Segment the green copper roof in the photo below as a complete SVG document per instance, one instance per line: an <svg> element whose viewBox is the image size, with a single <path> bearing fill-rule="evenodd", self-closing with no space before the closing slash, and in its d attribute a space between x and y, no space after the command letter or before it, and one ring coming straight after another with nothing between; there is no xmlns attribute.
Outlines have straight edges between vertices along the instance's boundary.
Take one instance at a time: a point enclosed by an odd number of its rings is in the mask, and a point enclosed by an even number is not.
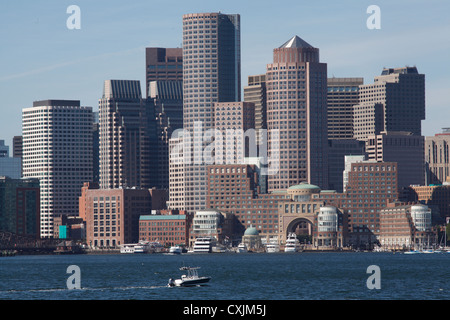
<svg viewBox="0 0 450 320"><path fill-rule="evenodd" d="M300 184L289 187L288 190L292 190L307 189L319 189L321 188L315 185L310 184L306 182L304 182L300 183Z"/></svg>

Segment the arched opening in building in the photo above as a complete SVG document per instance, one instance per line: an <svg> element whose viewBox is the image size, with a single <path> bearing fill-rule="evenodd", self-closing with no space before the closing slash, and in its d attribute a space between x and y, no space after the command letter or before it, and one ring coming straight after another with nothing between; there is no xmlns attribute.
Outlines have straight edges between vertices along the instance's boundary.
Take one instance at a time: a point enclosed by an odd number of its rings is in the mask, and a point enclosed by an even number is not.
<svg viewBox="0 0 450 320"><path fill-rule="evenodd" d="M305 218L300 218L293 220L288 226L286 230L286 235L287 235L292 232L296 234L301 244L311 244L312 242L312 237L313 225L312 221L309 220Z"/></svg>

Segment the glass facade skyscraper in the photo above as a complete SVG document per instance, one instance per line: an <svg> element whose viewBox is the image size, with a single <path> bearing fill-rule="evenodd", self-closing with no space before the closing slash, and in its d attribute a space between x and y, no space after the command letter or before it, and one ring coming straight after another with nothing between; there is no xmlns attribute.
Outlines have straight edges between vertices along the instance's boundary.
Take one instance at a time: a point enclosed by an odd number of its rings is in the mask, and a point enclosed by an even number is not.
<svg viewBox="0 0 450 320"><path fill-rule="evenodd" d="M240 46L240 15L235 14L209 13L183 14L183 128L194 138L190 141L184 140L185 150L202 150L206 143L211 141L203 141L203 135L196 135L193 131L201 126L202 130L212 129L214 125L214 103L240 101L241 80ZM201 155L195 152L190 152L192 157L188 159L188 153L184 154L185 208L189 212L204 209L206 204L206 168Z"/></svg>

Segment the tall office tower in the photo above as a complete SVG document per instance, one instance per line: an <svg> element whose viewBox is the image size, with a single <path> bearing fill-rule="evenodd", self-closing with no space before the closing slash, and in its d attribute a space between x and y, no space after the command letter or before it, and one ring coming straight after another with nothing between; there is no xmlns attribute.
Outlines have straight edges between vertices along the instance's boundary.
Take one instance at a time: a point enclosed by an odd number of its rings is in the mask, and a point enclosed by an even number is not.
<svg viewBox="0 0 450 320"><path fill-rule="evenodd" d="M248 86L244 86L244 102L251 102L255 104L255 128L257 135L257 144L260 145L264 141L262 136L259 134L260 130L267 129L266 102L266 90L265 73L260 75L253 75L248 77Z"/></svg>
<svg viewBox="0 0 450 320"><path fill-rule="evenodd" d="M223 102L219 103L215 103L214 116L214 128L219 131L221 135L222 141L215 137L215 154L210 156L215 156L215 164L243 164L245 157L257 157L256 134L254 130L255 124L255 105L250 102Z"/></svg>
<svg viewBox="0 0 450 320"><path fill-rule="evenodd" d="M449 151L450 141L450 128L443 128L443 132L435 135L436 136L429 136L425 137L425 150L426 172L426 181L427 185L434 184L443 184L447 179L450 175L450 155Z"/></svg>
<svg viewBox="0 0 450 320"><path fill-rule="evenodd" d="M192 139L183 138L186 147L190 147L193 151L185 154L185 165L184 169L185 189L185 210L191 213L195 211L204 209L206 204L206 171L201 153L205 146L209 145L212 141L203 141L203 135L194 134L194 129L204 131L214 128L214 103L223 102L240 101L241 84L240 79L240 16L235 14L209 13L183 14L183 129L191 134Z"/></svg>
<svg viewBox="0 0 450 320"><path fill-rule="evenodd" d="M402 131L411 132L415 135L421 135L421 120L425 120L425 74L419 74L416 67L404 67L402 68L395 68L383 69L381 76L375 77L374 83L360 86L360 100L359 104L354 106L354 138L361 140L367 140L368 135L378 134L383 131Z"/></svg>
<svg viewBox="0 0 450 320"><path fill-rule="evenodd" d="M94 118L93 125L92 131L93 130L92 136L93 142L92 146L93 148L93 177L92 182L99 184L99 165L100 167L99 160L99 114L98 112L94 112L93 114Z"/></svg>
<svg viewBox="0 0 450 320"><path fill-rule="evenodd" d="M112 189L122 187L133 187L152 188L156 183L157 146L156 137L156 123L153 104L141 97L140 81L130 80L105 80L103 96L99 101L99 125L100 129L99 138L100 188L105 189Z"/></svg>
<svg viewBox="0 0 450 320"><path fill-rule="evenodd" d="M169 139L171 138L174 131L183 128L183 102L182 81L158 81L160 80L150 82L149 87L148 99L152 101L155 106L155 113L157 129L158 166L157 173L157 179L156 188L169 190Z"/></svg>
<svg viewBox="0 0 450 320"><path fill-rule="evenodd" d="M183 77L183 66L182 48L160 48L152 47L150 48L146 48L146 97L149 97L149 84L153 81L182 81Z"/></svg>
<svg viewBox="0 0 450 320"><path fill-rule="evenodd" d="M327 100L328 109L327 113L328 123L328 139L353 139L353 107L359 103L359 86L363 84L363 78L336 78L328 78L327 83L328 87Z"/></svg>
<svg viewBox="0 0 450 320"><path fill-rule="evenodd" d="M22 136L14 136L13 139L13 157L16 157L21 158L22 156L22 152L23 146Z"/></svg>
<svg viewBox="0 0 450 320"><path fill-rule="evenodd" d="M279 130L279 171L275 174L269 175L268 182L269 191L284 189L302 182L307 181L324 189L328 189L327 130L327 64L319 62L319 49L315 48L297 36L294 36L280 47L275 49L273 53L273 63L267 65L266 81L267 91L267 120L269 157L273 157L274 143L272 134L273 130Z"/></svg>
<svg viewBox="0 0 450 320"><path fill-rule="evenodd" d="M53 237L53 216L58 215L76 215L78 211L78 199L84 182L91 181L93 177L92 161L92 133L93 115L91 107L80 106L80 101L74 100L45 100L33 102L33 107L23 109L22 116L23 158L23 178L40 178L40 238L48 238Z"/></svg>
<svg viewBox="0 0 450 320"><path fill-rule="evenodd" d="M169 139L169 200L167 205L169 209L175 209L180 210L185 207L185 188L184 173L183 138L182 131L177 137L173 137Z"/></svg>
<svg viewBox="0 0 450 320"><path fill-rule="evenodd" d="M22 175L22 166L23 168L22 161L22 153L23 145L22 136L14 136L13 139L13 156L14 158L18 158L20 159L21 173L21 177Z"/></svg>
<svg viewBox="0 0 450 320"><path fill-rule="evenodd" d="M419 135L414 135L409 132L382 132L378 135L369 135L366 144L366 151L368 160L390 162L397 162L398 184L399 192L402 188L406 188L412 185L424 185L425 181L424 139L424 137Z"/></svg>

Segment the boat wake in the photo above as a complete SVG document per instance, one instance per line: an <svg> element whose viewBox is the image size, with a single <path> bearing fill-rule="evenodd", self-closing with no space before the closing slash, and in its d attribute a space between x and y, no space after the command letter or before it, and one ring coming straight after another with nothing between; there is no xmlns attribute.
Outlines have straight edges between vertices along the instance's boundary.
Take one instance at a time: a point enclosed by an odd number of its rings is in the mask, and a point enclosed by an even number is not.
<svg viewBox="0 0 450 320"><path fill-rule="evenodd" d="M161 286L132 286L110 287L100 287L96 288L92 287L82 287L79 289L56 288L40 289L23 289L15 290L17 289L9 290L1 290L0 295L3 294L12 293L19 292L17 293L30 292L30 293L35 292L41 293L48 292L61 292L65 291L69 292L74 291L74 292L81 291L100 291L121 290L125 290L148 289L152 289L167 288L166 284Z"/></svg>

